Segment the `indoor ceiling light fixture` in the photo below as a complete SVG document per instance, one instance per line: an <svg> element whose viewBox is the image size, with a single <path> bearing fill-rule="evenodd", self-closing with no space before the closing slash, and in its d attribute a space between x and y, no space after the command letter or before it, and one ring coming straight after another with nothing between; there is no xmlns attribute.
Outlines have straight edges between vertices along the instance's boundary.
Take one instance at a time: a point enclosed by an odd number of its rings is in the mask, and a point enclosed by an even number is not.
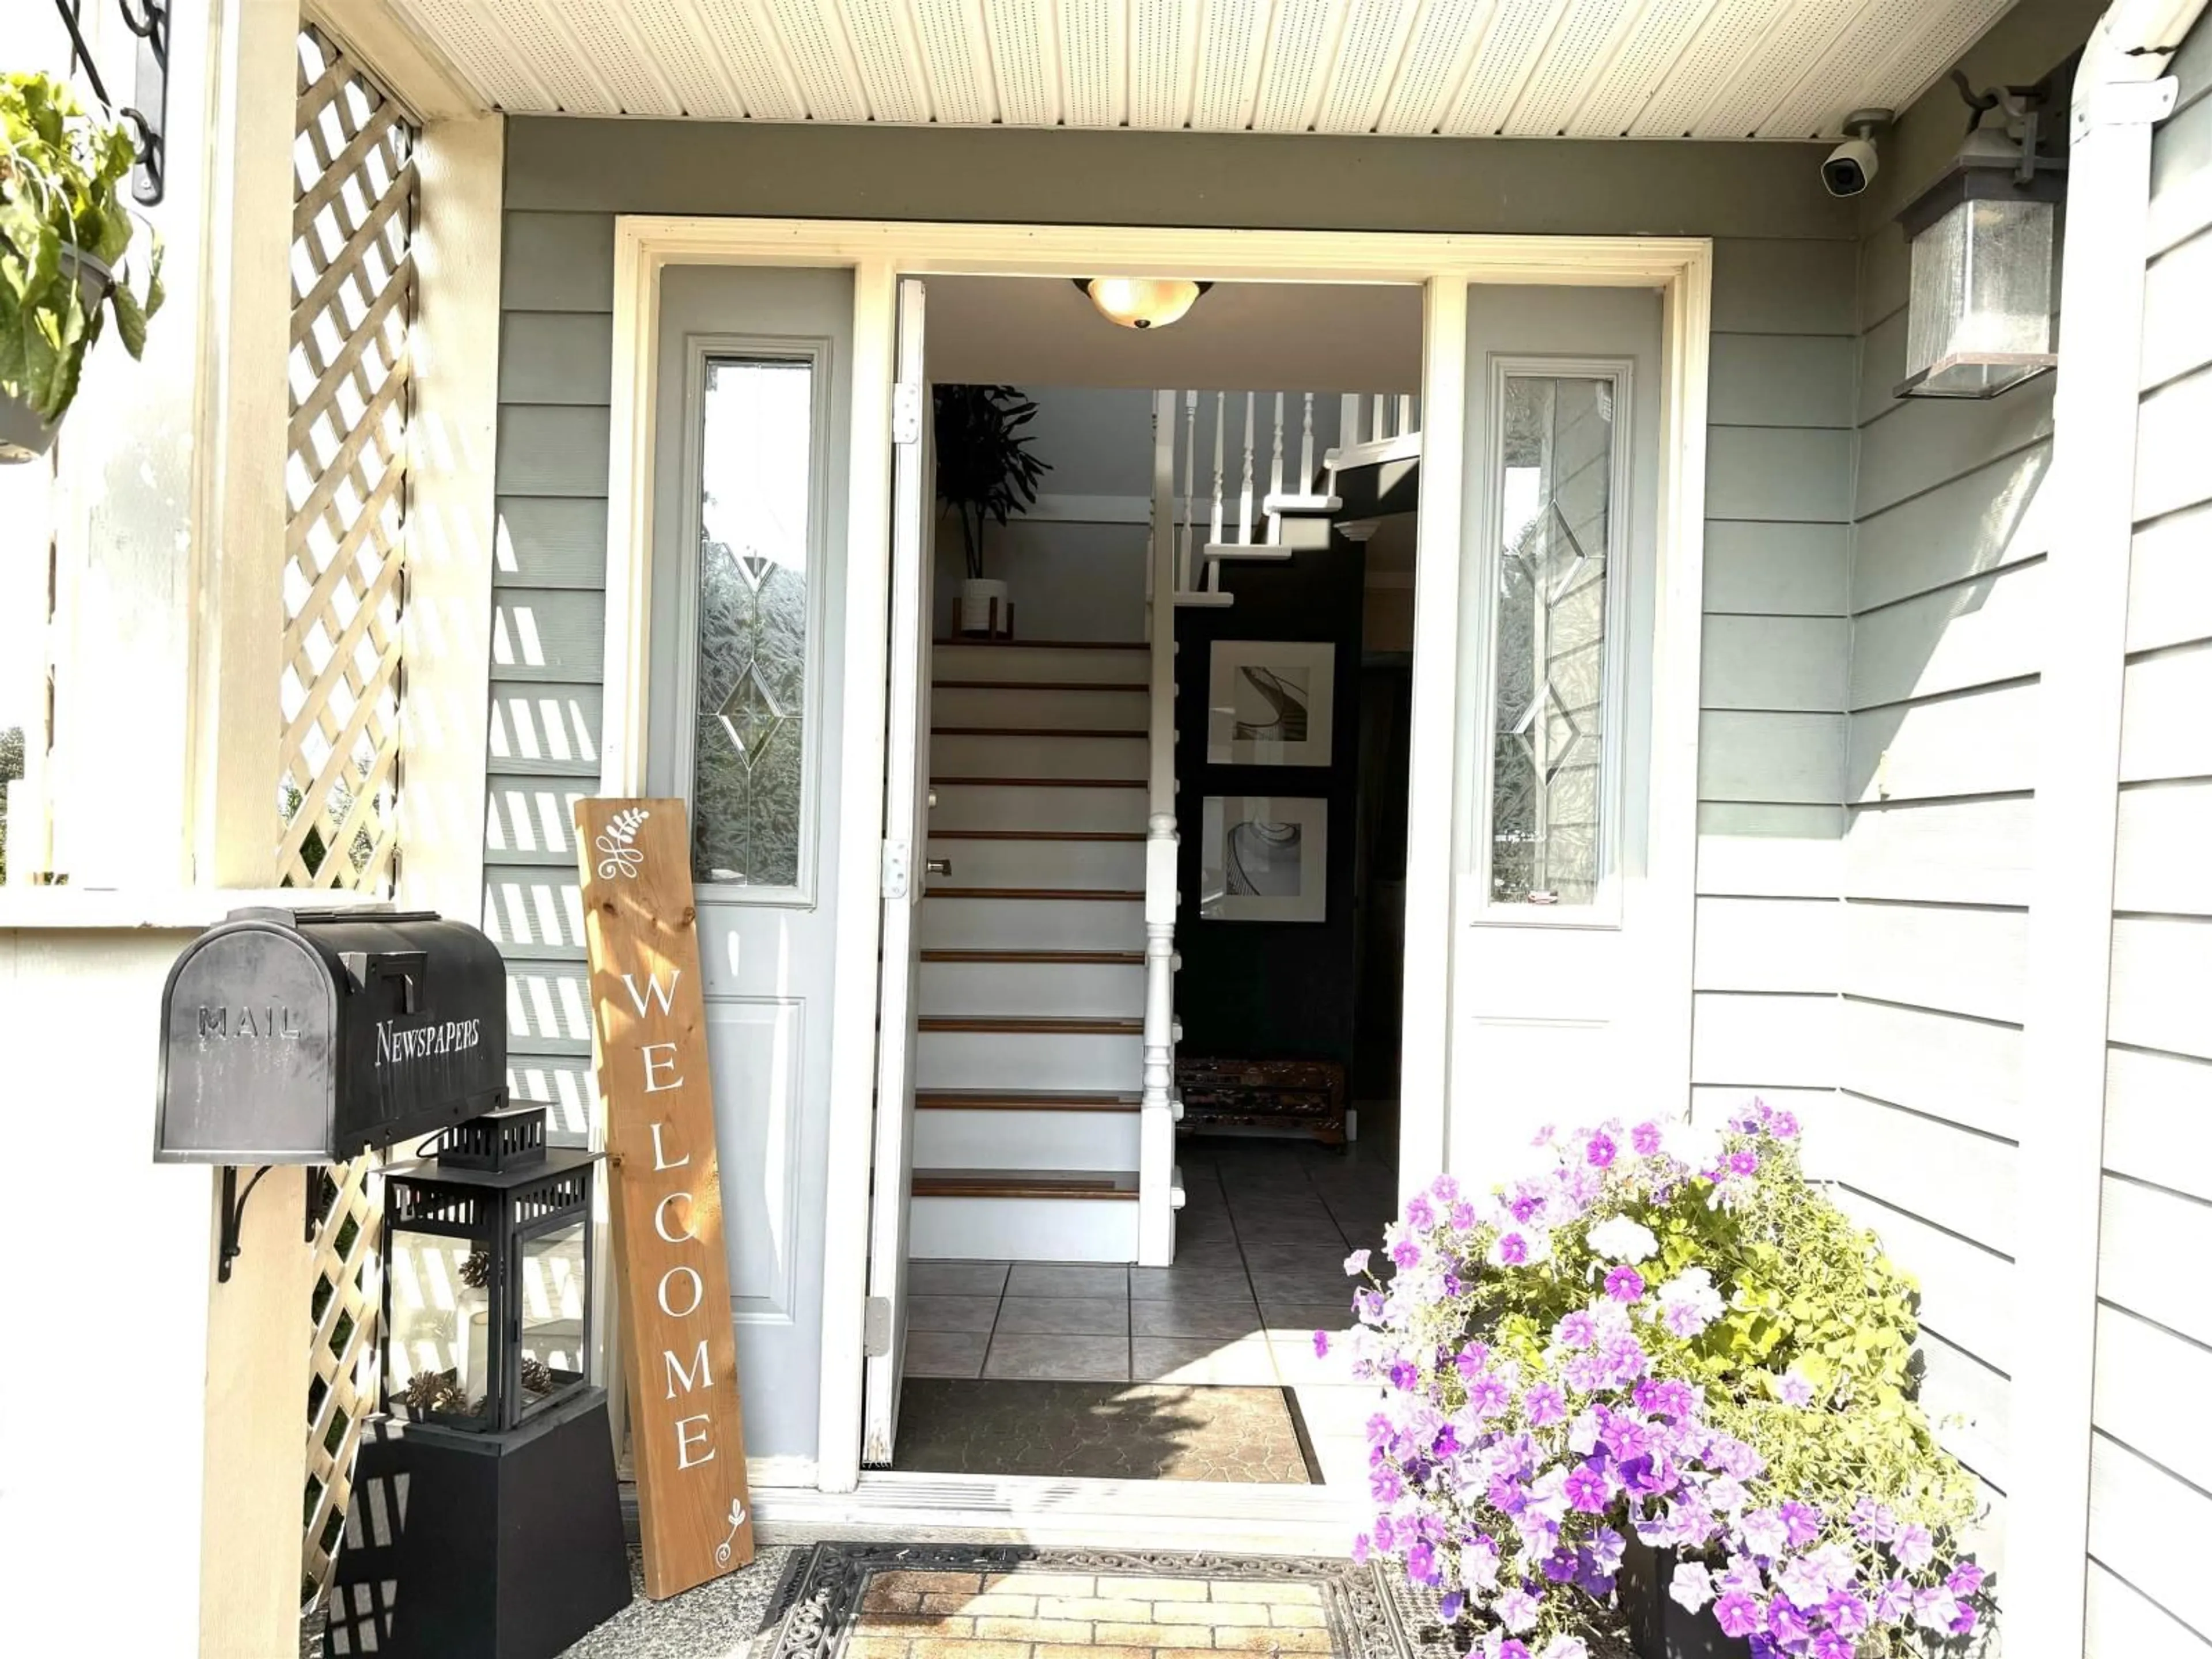
<svg viewBox="0 0 2212 1659"><path fill-rule="evenodd" d="M1212 283L1189 280L1110 276L1073 280L1076 286L1085 293L1101 314L1117 325L1140 330L1167 326L1182 319Z"/></svg>

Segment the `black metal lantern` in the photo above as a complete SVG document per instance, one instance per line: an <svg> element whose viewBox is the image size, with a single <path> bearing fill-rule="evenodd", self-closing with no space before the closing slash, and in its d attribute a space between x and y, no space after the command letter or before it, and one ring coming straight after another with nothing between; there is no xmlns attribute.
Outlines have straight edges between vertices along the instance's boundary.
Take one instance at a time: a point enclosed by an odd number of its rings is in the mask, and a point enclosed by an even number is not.
<svg viewBox="0 0 2212 1659"><path fill-rule="evenodd" d="M547 1148L544 1106L532 1103L492 1112L443 1132L426 1158L386 1171L383 1341L386 1410L400 1419L485 1433L507 1433L586 1385L592 1334L592 1188L598 1153Z"/></svg>

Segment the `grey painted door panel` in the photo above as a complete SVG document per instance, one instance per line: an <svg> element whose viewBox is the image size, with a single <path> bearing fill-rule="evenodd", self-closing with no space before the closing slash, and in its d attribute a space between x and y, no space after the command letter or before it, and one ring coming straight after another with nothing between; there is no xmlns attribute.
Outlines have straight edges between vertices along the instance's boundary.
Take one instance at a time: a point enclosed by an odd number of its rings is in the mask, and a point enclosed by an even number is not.
<svg viewBox="0 0 2212 1659"><path fill-rule="evenodd" d="M826 873L837 821L834 734L841 714L840 630L830 622L842 614L853 300L848 271L675 266L663 274L653 486L655 501L649 651L648 793L691 797L690 672L698 650L690 595L705 552L697 500L702 413L697 368L706 351L819 350L813 382L813 482L802 559L811 626L802 726L808 732L802 787L813 802L799 833L812 842L811 891L804 851L799 892L702 883L696 890L732 1297L750 1455L811 1457L817 1449L821 1289L835 906Z"/></svg>

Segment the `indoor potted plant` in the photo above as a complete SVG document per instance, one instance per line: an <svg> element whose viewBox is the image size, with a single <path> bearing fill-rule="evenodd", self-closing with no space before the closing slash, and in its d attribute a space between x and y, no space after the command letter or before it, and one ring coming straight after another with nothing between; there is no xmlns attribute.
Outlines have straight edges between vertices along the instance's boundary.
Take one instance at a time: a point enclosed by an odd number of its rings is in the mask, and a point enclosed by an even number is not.
<svg viewBox="0 0 2212 1659"><path fill-rule="evenodd" d="M1464 1646L1487 1659L1581 1659L1623 1638L1644 1659L1712 1654L1879 1659L1967 1645L1987 1630L1992 1586L1964 1547L1979 1503L1972 1477L1939 1444L1915 1396L1913 1285L1799 1169L1793 1118L1756 1102L1717 1132L1653 1121L1539 1137L1555 1154L1543 1172L1479 1197L1443 1177L1385 1231L1388 1282L1372 1274L1356 1297L1355 1371L1384 1383L1383 1408L1370 1424L1375 1522L1356 1550L1395 1556L1437 1599ZM1346 1271L1367 1273L1370 1253L1359 1251Z"/></svg>
<svg viewBox="0 0 2212 1659"><path fill-rule="evenodd" d="M122 187L137 158L129 125L87 113L66 84L40 74L11 73L0 77L0 460L24 461L45 452L76 392L82 363L111 310L125 347L135 359L143 350L147 319L161 305L160 247L148 229L143 283L136 292L123 265L134 247L136 226L123 200Z"/></svg>
<svg viewBox="0 0 2212 1659"><path fill-rule="evenodd" d="M938 498L960 515L966 574L958 599L957 632L973 635L1011 635L1011 607L1006 581L984 577L984 531L988 521L1005 526L1010 515L1036 503L1037 481L1050 466L1029 452L1033 438L1021 433L1036 414L1037 405L1012 386L957 385L936 388L934 417Z"/></svg>

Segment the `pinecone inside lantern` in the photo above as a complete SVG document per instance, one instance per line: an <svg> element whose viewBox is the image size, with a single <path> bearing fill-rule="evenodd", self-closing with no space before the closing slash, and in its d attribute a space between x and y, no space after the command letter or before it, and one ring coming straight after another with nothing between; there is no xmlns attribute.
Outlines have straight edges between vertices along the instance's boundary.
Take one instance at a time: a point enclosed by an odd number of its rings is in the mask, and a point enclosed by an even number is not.
<svg viewBox="0 0 2212 1659"><path fill-rule="evenodd" d="M476 1249L463 1261L458 1271L464 1283L471 1288L483 1289L489 1284L491 1273L491 1258L488 1250Z"/></svg>
<svg viewBox="0 0 2212 1659"><path fill-rule="evenodd" d="M556 1381L550 1367L541 1359L526 1355L520 1362L520 1381L524 1389L533 1394L542 1395L550 1394L556 1386Z"/></svg>
<svg viewBox="0 0 2212 1659"><path fill-rule="evenodd" d="M458 1384L456 1371L449 1369L441 1371L419 1371L413 1376L401 1396L411 1412L421 1416L463 1409L466 1401Z"/></svg>

